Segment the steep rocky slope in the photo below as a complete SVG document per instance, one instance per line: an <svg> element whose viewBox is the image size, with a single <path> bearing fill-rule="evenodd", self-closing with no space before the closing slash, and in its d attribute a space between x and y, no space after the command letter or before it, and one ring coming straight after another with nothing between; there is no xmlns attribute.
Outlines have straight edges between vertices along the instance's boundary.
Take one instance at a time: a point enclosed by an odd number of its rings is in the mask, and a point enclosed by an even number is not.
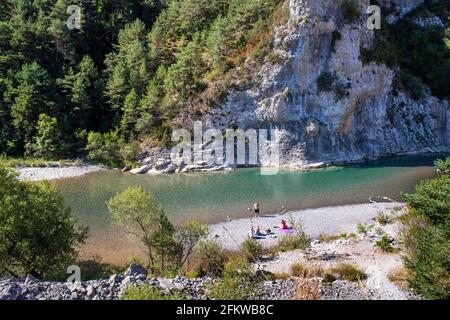
<svg viewBox="0 0 450 320"><path fill-rule="evenodd" d="M231 91L222 104L211 111L205 120L209 125L223 129L231 127L246 128L278 128L281 132L281 163L286 166L301 166L313 162L327 162L350 161L411 152L447 152L450 148L450 110L448 102L433 97L427 89L426 98L416 101L405 92L395 93L393 87L395 71L383 65L373 63L363 64L360 54L362 48L370 48L376 31L368 28L366 10L370 0L360 0L361 17L350 23L344 20L342 9L343 0L289 0L289 21L275 30L275 53L278 57L276 64L267 60L251 83L244 83ZM394 21L424 1L396 1L397 7L386 20ZM318 84L321 78L332 83L327 90L321 90Z"/></svg>

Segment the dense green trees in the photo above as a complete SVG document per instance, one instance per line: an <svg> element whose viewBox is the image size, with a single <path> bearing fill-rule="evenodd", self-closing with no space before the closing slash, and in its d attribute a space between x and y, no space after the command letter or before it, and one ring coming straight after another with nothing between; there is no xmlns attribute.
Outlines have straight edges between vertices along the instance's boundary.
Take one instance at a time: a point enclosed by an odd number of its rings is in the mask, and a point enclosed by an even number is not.
<svg viewBox="0 0 450 320"><path fill-rule="evenodd" d="M8 156L39 155L45 158L84 156L101 161L106 150L93 150L93 146L103 139L101 145L108 146L110 156L117 156L109 164L119 165L125 161L120 150L147 138L161 140L166 137L171 121L185 111L191 112L202 108L217 95L211 92L206 100L202 95L211 81L224 81L228 72L241 63L261 41L255 34L263 31L260 21L270 21L270 16L282 0L152 0L88 1L50 0L34 2L23 0L3 0L0 13L0 153ZM50 147L42 147L43 122L39 124L41 114L47 115L55 126L51 131L64 147L57 156ZM69 16L66 11L69 5L78 5L81 9L81 29L68 30L66 23ZM39 137L40 151L34 150ZM246 50L251 38L251 49Z"/></svg>
<svg viewBox="0 0 450 320"><path fill-rule="evenodd" d="M428 299L439 299L448 298L450 290L449 284L450 264L450 181L450 175L444 169L450 165L450 157L445 161L439 161L437 165L441 174L438 178L420 183L417 187L415 193L404 196L410 207L409 213L401 218L402 225L401 232L403 243L405 266L411 270L412 275L408 280L412 287Z"/></svg>
<svg viewBox="0 0 450 320"><path fill-rule="evenodd" d="M36 276L43 277L56 273L65 272L68 266L76 260L76 246L84 241L87 232L76 227L71 215L71 210L65 206L62 197L55 187L47 182L35 183L18 181L14 173L0 166L0 274L8 273L22 276L30 273Z"/></svg>
<svg viewBox="0 0 450 320"><path fill-rule="evenodd" d="M395 24L389 25L377 32L373 47L369 50L363 49L361 53L364 62L375 61L400 70L395 83L396 87L410 92L413 99L420 99L424 97L424 85L430 87L432 93L439 98L446 99L450 97L450 55L450 26L446 28L438 25L433 25L426 27L422 27L415 23L415 19L429 17L435 15L440 17L444 22L450 18L450 2L442 1L430 1L420 6Z"/></svg>

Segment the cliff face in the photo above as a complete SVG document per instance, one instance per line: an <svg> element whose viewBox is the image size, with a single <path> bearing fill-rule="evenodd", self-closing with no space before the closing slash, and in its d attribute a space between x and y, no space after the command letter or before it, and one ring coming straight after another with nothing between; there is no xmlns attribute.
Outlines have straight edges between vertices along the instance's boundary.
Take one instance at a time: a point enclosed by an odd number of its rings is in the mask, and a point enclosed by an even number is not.
<svg viewBox="0 0 450 320"><path fill-rule="evenodd" d="M450 150L450 110L448 102L440 100L427 93L427 97L418 101L414 100L406 93L394 93L393 86L395 71L374 63L364 65L360 58L360 50L371 46L375 30L367 29L367 15L363 14L361 18L351 24L345 23L341 7L343 0L289 0L289 21L275 30L275 50L279 63L266 62L250 84L243 85L230 92L222 105L212 110L205 120L210 125L220 128L238 127L243 129L250 128L278 128L281 133L281 163L286 166L302 166L309 162L326 162L349 161L410 152L445 152ZM424 1L398 1L398 17ZM326 82L332 78L332 86L324 91L318 84L318 79ZM360 0L361 12L365 13L370 0Z"/></svg>

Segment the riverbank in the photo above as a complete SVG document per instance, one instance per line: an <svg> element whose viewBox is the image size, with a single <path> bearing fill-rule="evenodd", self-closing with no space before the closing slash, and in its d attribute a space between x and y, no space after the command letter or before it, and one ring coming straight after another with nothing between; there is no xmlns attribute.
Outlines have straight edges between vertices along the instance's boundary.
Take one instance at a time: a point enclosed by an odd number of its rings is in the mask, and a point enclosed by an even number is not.
<svg viewBox="0 0 450 320"><path fill-rule="evenodd" d="M279 300L302 299L306 293L315 293L307 299L342 300L399 300L420 299L407 286L405 279L405 271L399 250L398 233L398 218L406 211L402 203L377 203L352 206L333 207L310 210L304 210L292 213L293 220L302 218L305 228L313 239L311 247L305 251L298 250L267 253L252 266L262 277L260 300ZM44 282L29 276L25 279L6 278L0 279L0 299L15 300L118 300L129 285L149 286L171 295L174 291L185 292L187 299L198 300L209 299L207 289L218 280L206 277L194 279L179 277L173 279L149 278L146 270L139 266L132 264L124 274L115 274L106 279L88 281L73 285L62 282ZM218 229L224 229L225 223L211 226L212 236L224 246L229 248L239 240L235 238L237 232L228 238L218 235ZM339 268L344 265L351 266L364 276L356 280L341 278ZM390 237L393 250L383 251L377 243L384 236ZM330 214L338 212L343 215L341 222L332 218ZM312 224L308 216L315 216L322 224ZM273 222L274 217L263 217L258 221ZM243 221L226 222L229 229L238 223ZM353 233L333 234L337 230L341 232L346 230ZM381 213L385 217L385 221L378 218ZM355 228L357 222L365 227ZM309 283L306 290L303 283ZM357 220L355 214L362 216ZM265 247L271 242L264 242ZM327 236L324 231L330 232ZM287 214L279 216L284 218Z"/></svg>
<svg viewBox="0 0 450 320"><path fill-rule="evenodd" d="M404 206L399 202L390 202L386 203L375 203L352 205L329 207L292 211L281 214L269 214L256 218L252 216L248 218L238 219L210 225L211 237L216 238L225 249L233 251L239 250L241 245L248 237L251 226L259 226L261 231L271 229L273 235L261 237L258 241L266 248L272 247L278 243L279 238L286 234L279 229L280 220L284 219L289 224L292 219L296 222L302 222L305 231L312 239L317 238L322 235L336 235L345 233L349 234L355 232L358 224L363 224L372 222L379 212L383 212ZM251 211L248 216L252 215Z"/></svg>
<svg viewBox="0 0 450 320"><path fill-rule="evenodd" d="M19 179L24 180L34 181L49 180L54 180L70 178L82 176L89 173L97 172L107 170L107 168L103 166L99 165L94 165L85 164L81 165L75 165L56 167L18 167L13 169L19 174Z"/></svg>

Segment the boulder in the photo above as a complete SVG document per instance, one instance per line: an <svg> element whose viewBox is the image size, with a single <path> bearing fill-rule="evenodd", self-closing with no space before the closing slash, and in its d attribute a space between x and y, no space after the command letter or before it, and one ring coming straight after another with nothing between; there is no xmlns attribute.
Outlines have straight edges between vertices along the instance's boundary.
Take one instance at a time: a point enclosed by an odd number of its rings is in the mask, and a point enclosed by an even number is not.
<svg viewBox="0 0 450 320"><path fill-rule="evenodd" d="M30 274L28 274L25 279L24 284L26 285L33 284L39 282L39 279L36 278Z"/></svg>
<svg viewBox="0 0 450 320"><path fill-rule="evenodd" d="M148 271L143 267L135 263L132 263L128 268L125 274L131 276L145 275L146 276L148 275Z"/></svg>

